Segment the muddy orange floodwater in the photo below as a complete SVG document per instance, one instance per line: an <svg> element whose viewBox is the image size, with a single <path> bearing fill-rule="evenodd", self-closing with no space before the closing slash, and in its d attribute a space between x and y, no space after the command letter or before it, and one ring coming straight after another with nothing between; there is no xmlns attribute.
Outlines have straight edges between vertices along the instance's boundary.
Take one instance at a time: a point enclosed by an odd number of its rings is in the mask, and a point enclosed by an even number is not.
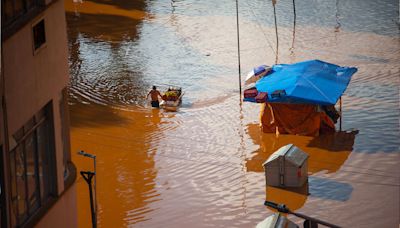
<svg viewBox="0 0 400 228"><path fill-rule="evenodd" d="M292 210L344 227L399 227L400 154L399 145L399 118L400 42L398 26L398 0L352 2L336 1L296 1L296 18L291 0L277 1L276 7L278 26L279 44L277 49L272 3L259 0L239 2L241 66L243 76L253 67L261 64L290 63L311 59L318 59L344 66L353 66L358 68L343 96L342 132L314 137L267 134L262 133L259 126L259 104L240 102L238 83L238 69L235 4L231 1L141 1L65 0L69 40L71 137L73 160L79 171L93 170L93 161L76 153L81 150L96 155L97 167L96 186L98 221L99 227L252 227L275 211L262 205L265 200L286 204ZM262 164L277 149L291 142L309 154L309 181L301 188L285 189L266 186ZM181 86L185 92L182 105L177 112L167 112L161 109L152 109L146 96L152 85L157 85L162 93L170 84ZM77 181L79 227L91 227L88 186L79 175ZM301 224L301 219L289 215L292 221Z"/></svg>

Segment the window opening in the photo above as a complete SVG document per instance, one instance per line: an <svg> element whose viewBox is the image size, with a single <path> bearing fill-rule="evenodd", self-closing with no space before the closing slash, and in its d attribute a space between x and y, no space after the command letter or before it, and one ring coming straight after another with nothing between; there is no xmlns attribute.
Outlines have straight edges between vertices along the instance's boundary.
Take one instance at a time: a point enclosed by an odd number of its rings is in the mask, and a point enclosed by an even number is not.
<svg viewBox="0 0 400 228"><path fill-rule="evenodd" d="M34 50L36 50L45 44L46 40L45 33L45 26L44 19L42 19L42 20L33 26L33 36L34 46Z"/></svg>

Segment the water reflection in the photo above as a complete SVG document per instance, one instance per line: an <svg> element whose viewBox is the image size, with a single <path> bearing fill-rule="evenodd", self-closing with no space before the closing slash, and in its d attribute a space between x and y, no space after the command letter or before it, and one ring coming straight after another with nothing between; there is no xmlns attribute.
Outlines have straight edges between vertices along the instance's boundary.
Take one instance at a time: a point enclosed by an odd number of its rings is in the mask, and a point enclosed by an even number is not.
<svg viewBox="0 0 400 228"><path fill-rule="evenodd" d="M327 178L313 177L311 176L309 179L309 194L314 197L317 197L331 200L342 201L346 201L350 199L353 189L353 188L350 184L332 180L326 179Z"/></svg>
<svg viewBox="0 0 400 228"><path fill-rule="evenodd" d="M302 207L305 203L309 194L309 183L305 183L302 187L298 187L294 188L295 187L287 188L281 188L269 186L266 186L265 195L266 193L265 200L280 204L284 204L289 208L292 210L296 210ZM277 210L273 210L271 211L275 211Z"/></svg>
<svg viewBox="0 0 400 228"><path fill-rule="evenodd" d="M138 10L143 11L146 9L147 5L146 1L140 0L133 1L127 0L115 0L111 1L107 0L84 0L87 2L93 2L93 3L106 5L120 9L131 10Z"/></svg>
<svg viewBox="0 0 400 228"><path fill-rule="evenodd" d="M309 137L289 135L264 134L258 124L249 124L246 129L254 144L260 146L257 150L253 152L251 157L246 160L247 171L254 172L264 172L262 164L267 160L269 156L281 147L288 144L292 143L304 151L310 156L308 160L309 168L308 166L309 175L323 171L327 173L337 172L345 162L352 151L355 138L356 132L338 132L334 134L326 134L316 137ZM344 200L348 199L351 193L352 187L348 184L322 178L314 177L310 176L308 183L299 188L280 188L269 186L266 187L266 200L286 205L293 210L301 208L306 201L309 194L309 189L312 196L317 197L322 197L331 199ZM340 187L340 189L332 188L330 187Z"/></svg>
<svg viewBox="0 0 400 228"><path fill-rule="evenodd" d="M92 0L69 0L65 2L65 8L67 12L74 12L76 16L80 16L82 14L89 14L101 16L108 15L113 15L117 16L126 17L132 19L140 20L146 17L152 17L144 11L147 5L146 5L145 1L130 1L120 0L114 1Z"/></svg>
<svg viewBox="0 0 400 228"><path fill-rule="evenodd" d="M291 61L289 62L294 63L295 55L294 51L296 30L296 11L295 0L293 0L293 32L292 37L293 35L292 42L290 49L289 48L290 53L290 57Z"/></svg>
<svg viewBox="0 0 400 228"><path fill-rule="evenodd" d="M144 111L129 112L97 105L89 105L77 104L71 106L72 138L72 151L84 150L97 155L97 170L98 220L99 224L105 227L121 227L149 219L147 214L156 209L148 204L159 200L155 180L157 173L155 166L154 153L150 146L158 141L153 137L153 133L158 131L158 124L161 119L157 112L151 113ZM79 227L86 227L90 222L89 205L87 187L80 177L78 181L79 221ZM92 163L73 154L74 161L80 170L93 170ZM145 118L146 115L153 115L154 119ZM116 212L115 208L120 208Z"/></svg>
<svg viewBox="0 0 400 228"><path fill-rule="evenodd" d="M141 18L132 18L121 15L115 14L117 15L109 14L104 15L98 14L94 14L82 13L81 11L79 16L77 16L71 12L66 13L67 22L70 26L68 31L69 39L75 40L77 35L80 34L85 37L89 37L92 39L99 41L106 41L112 44L120 46L120 42L128 40L134 40L138 38L138 34L137 28L141 22ZM120 26L115 26L115 21L119 21L118 22Z"/></svg>
<svg viewBox="0 0 400 228"><path fill-rule="evenodd" d="M150 112L152 112L151 119L154 125L158 125L161 122L160 109L155 108Z"/></svg>
<svg viewBox="0 0 400 228"><path fill-rule="evenodd" d="M333 152L349 152L353 151L354 142L357 134L358 134L358 130L351 130L349 131L342 131L336 132L332 134L324 134L317 137L311 139L308 144L307 147L313 147Z"/></svg>
<svg viewBox="0 0 400 228"><path fill-rule="evenodd" d="M146 83L142 80L142 68L141 64L133 65L130 63L141 56L136 53L133 55L135 48L131 46L131 43L138 39L138 32L145 17L151 17L144 11L145 7L145 3L141 1L130 2L122 1L85 1L81 3L69 1L65 2L70 54L69 58L72 77L70 83L70 88L71 102L82 102L85 100L103 105L111 104L115 106L121 106L121 101L125 104L139 104L144 105L143 98L150 85ZM74 11L75 11L79 12L78 16ZM118 26L114 23L118 21Z"/></svg>
<svg viewBox="0 0 400 228"><path fill-rule="evenodd" d="M333 31L338 32L339 32L340 26L341 28L340 20L339 5L339 0L336 0L336 9L335 7L336 11L335 14L336 24L334 28L336 29Z"/></svg>
<svg viewBox="0 0 400 228"><path fill-rule="evenodd" d="M263 172L262 163L267 160L270 155L281 147L288 144L292 143L310 155L309 162L309 172L314 173L322 171L327 171L328 173L335 172L343 165L352 151L356 132L338 132L334 134L327 134L316 137L297 136L289 135L279 135L263 133L258 124L249 124L247 127L247 132L255 144L261 146L256 151L252 152L252 157L246 161L247 170L255 172Z"/></svg>

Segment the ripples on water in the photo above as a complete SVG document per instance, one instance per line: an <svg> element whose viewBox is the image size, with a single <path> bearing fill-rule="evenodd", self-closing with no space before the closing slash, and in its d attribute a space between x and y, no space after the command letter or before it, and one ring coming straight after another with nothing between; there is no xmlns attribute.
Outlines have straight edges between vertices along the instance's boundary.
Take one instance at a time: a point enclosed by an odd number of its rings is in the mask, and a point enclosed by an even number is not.
<svg viewBox="0 0 400 228"><path fill-rule="evenodd" d="M276 6L279 35L279 63L289 63L316 58L341 65L356 66L358 70L343 97L343 129L357 128L358 135L343 133L315 138L285 135L262 134L258 126L259 105L245 103L240 105L238 92L235 3L231 1L141 1L86 1L82 3L66 0L70 58L70 80L71 134L73 151L82 150L98 155L98 167L99 227L139 226L144 227L227 227L251 227L272 213L262 205L265 199L287 204L292 209L344 226L389 227L398 225L399 199L399 104L400 52L399 29L395 22L398 18L398 0L375 1L296 1L296 26L293 32L293 1L279 0ZM254 66L262 64L274 64L276 49L272 4L268 1L239 1L240 21L241 60L243 75ZM309 154L310 183L300 189L284 189L265 187L265 179L261 165L275 149L292 142ZM175 113L149 109L145 96L153 84L159 85L162 90L167 83L182 86L185 92L182 108ZM78 179L79 223L81 227L90 227L87 187L82 179ZM91 169L91 162L74 155L74 160L80 170Z"/></svg>

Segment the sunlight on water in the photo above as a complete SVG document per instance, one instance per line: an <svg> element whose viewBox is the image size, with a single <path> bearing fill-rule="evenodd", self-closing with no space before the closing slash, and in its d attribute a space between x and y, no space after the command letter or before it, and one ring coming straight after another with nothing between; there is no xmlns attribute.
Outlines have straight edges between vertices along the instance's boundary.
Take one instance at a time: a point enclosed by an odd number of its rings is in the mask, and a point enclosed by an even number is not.
<svg viewBox="0 0 400 228"><path fill-rule="evenodd" d="M285 204L293 210L345 227L393 227L398 225L400 172L399 123L400 45L398 21L398 0L373 1L296 1L296 26L294 27L293 1L283 0L276 4L279 38L279 46L277 51L272 4L268 1L239 1L242 76L256 65L274 64L277 57L279 63L290 63L311 59L319 59L341 65L359 68L343 97L343 129L350 131L316 137L267 134L261 133L259 126L260 107L256 104L246 103L241 104L239 95L235 4L231 1L145 1L65 0L69 40L71 132L73 159L79 170L92 170L92 161L75 154L80 150L97 155L98 227L223 227L253 227L274 211L262 206L265 199ZM266 186L262 163L275 151L290 142L309 154L309 182L301 188L285 189ZM170 84L181 86L185 93L182 106L176 113L150 108L146 96L152 85L158 85L163 92ZM82 178L77 177L79 227L91 227L87 185ZM301 220L288 216L300 225ZM358 129L357 134L349 129Z"/></svg>

